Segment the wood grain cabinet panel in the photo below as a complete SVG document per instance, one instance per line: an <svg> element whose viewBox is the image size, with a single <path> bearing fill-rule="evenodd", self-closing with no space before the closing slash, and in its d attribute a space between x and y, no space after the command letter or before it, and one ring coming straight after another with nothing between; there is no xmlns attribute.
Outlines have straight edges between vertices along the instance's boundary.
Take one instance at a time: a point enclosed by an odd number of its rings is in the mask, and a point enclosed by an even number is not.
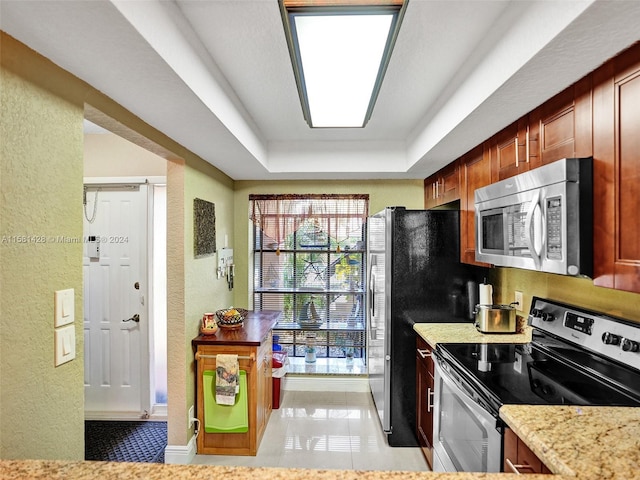
<svg viewBox="0 0 640 480"><path fill-rule="evenodd" d="M506 428L504 436L504 450L503 469L505 473L525 474L546 473L552 473L527 445L510 429Z"/></svg>
<svg viewBox="0 0 640 480"><path fill-rule="evenodd" d="M592 155L592 121L591 76L587 76L578 82L554 97L531 113L529 123L529 151L530 167L534 168L563 158L580 157L587 157Z"/></svg>
<svg viewBox="0 0 640 480"><path fill-rule="evenodd" d="M489 142L490 148L492 177L493 181L497 181L505 179L531 169L529 159L531 150L529 140L530 135L529 128L529 117L525 116L504 129L493 137Z"/></svg>
<svg viewBox="0 0 640 480"><path fill-rule="evenodd" d="M637 218L640 207L640 45L636 45L594 72L594 198L598 200L594 202L594 284L626 291L640 292L640 223Z"/></svg>
<svg viewBox="0 0 640 480"><path fill-rule="evenodd" d="M460 176L461 180L460 193L460 240L461 262L471 264L487 266L487 264L476 262L475 257L475 204L474 197L476 189L490 184L492 180L491 158L487 147L480 145L460 158Z"/></svg>
<svg viewBox="0 0 640 480"><path fill-rule="evenodd" d="M458 200L460 197L459 189L460 183L460 175L458 162L454 161L433 175L424 180L424 191L425 197L424 201L425 209L428 209Z"/></svg>
<svg viewBox="0 0 640 480"><path fill-rule="evenodd" d="M430 467L433 468L433 410L434 388L434 366L432 358L432 348L422 338L418 336L416 342L416 420L417 436L422 451Z"/></svg>

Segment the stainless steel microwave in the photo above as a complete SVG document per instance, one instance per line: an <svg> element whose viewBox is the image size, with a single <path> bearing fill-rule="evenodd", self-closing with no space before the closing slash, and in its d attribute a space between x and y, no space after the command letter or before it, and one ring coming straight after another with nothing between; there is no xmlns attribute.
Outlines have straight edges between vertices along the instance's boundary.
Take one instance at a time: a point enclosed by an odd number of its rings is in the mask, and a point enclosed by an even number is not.
<svg viewBox="0 0 640 480"><path fill-rule="evenodd" d="M593 276L593 158L565 158L479 189L475 191L476 260L500 266L514 267L551 273L570 275Z"/></svg>

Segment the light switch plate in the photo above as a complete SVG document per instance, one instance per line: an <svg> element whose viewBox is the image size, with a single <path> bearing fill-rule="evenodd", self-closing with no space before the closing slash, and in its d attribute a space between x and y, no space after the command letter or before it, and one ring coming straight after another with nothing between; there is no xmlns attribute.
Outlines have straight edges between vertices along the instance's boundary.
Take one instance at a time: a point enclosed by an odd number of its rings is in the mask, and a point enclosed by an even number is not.
<svg viewBox="0 0 640 480"><path fill-rule="evenodd" d="M55 367L75 359L75 325L68 325L54 330L55 354Z"/></svg>
<svg viewBox="0 0 640 480"><path fill-rule="evenodd" d="M74 289L58 290L54 294L54 308L55 314L54 323L54 327L59 327L73 323L75 319L75 308Z"/></svg>

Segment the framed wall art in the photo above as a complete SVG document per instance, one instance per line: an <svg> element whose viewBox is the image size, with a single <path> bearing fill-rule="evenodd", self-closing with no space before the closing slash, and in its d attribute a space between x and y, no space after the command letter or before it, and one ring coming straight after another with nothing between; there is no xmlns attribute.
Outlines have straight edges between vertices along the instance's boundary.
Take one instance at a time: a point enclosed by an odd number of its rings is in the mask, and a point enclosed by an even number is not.
<svg viewBox="0 0 640 480"><path fill-rule="evenodd" d="M193 206L194 212L194 258L200 258L212 255L216 252L215 206L215 204L195 197Z"/></svg>

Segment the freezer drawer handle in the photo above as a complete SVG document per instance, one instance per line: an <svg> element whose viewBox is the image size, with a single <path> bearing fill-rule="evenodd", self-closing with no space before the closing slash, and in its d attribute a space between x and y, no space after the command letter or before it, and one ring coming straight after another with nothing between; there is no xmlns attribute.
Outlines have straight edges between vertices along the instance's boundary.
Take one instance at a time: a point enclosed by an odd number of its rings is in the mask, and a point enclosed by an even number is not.
<svg viewBox="0 0 640 480"><path fill-rule="evenodd" d="M431 351L427 350L425 350L417 349L417 353L421 356L422 359L429 358L432 356Z"/></svg>

